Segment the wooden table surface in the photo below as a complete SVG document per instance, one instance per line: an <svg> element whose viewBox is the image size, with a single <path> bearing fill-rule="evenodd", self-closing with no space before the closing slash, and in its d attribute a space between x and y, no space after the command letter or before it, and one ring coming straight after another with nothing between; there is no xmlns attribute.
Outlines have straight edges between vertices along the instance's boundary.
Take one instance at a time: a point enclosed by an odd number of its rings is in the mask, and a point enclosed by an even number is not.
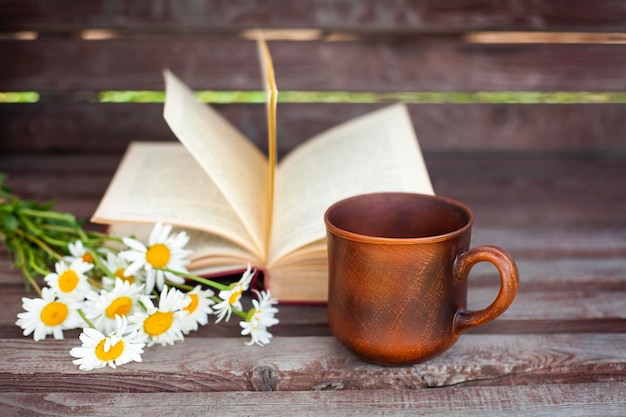
<svg viewBox="0 0 626 417"><path fill-rule="evenodd" d="M626 155L591 156L488 154L461 158L457 155L431 154L425 155L436 193L463 201L475 210L473 245L490 244L506 247L518 261L520 273L519 295L509 310L494 322L465 333L449 351L427 362L409 367L381 367L361 362L340 346L328 331L325 306L280 306L280 324L272 329L275 336L269 347L247 347L236 322L207 326L172 347L151 347L143 356L143 362L83 373L73 363L68 351L78 344L77 333L66 332L66 339L35 342L14 325L24 296L35 296L25 292L20 273L12 268L7 249L0 249L0 416L61 415L216 415L303 415L436 415L440 416L501 415L626 416ZM9 183L22 197L41 200L56 199L57 208L87 219L93 212L119 161L119 155L64 154L50 155L0 154L0 170L9 173ZM499 284L494 268L480 265L470 274L469 307L485 307L495 296Z"/></svg>

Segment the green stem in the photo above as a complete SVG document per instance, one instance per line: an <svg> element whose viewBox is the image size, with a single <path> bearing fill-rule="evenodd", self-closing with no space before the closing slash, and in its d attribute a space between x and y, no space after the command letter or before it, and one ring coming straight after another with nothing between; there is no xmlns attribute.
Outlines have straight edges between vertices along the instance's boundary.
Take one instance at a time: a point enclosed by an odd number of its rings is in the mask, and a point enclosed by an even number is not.
<svg viewBox="0 0 626 417"><path fill-rule="evenodd" d="M83 309L79 309L77 310L82 319L83 319L88 326L94 329L96 329L96 328L93 324L86 316L82 310Z"/></svg>
<svg viewBox="0 0 626 417"><path fill-rule="evenodd" d="M41 227L43 229L59 232L65 233L72 234L76 232L76 230L74 227L57 225L53 224L42 224Z"/></svg>
<svg viewBox="0 0 626 417"><path fill-rule="evenodd" d="M122 238L109 235L105 233L94 231L87 231L88 236L90 236L90 240L93 239L101 241L110 241L115 242L122 243Z"/></svg>
<svg viewBox="0 0 626 417"><path fill-rule="evenodd" d="M28 254L29 263L28 264L32 269L38 273L43 276L47 275L50 271L45 269L37 263L35 259L35 255L31 247L29 246L25 246L22 250L26 249L26 251Z"/></svg>
<svg viewBox="0 0 626 417"><path fill-rule="evenodd" d="M44 241L50 245L58 246L60 247L67 248L68 242L66 241L59 240L51 237L43 233L39 234L38 236L42 239L40 240Z"/></svg>
<svg viewBox="0 0 626 417"><path fill-rule="evenodd" d="M34 217L46 218L51 219L63 221L72 224L76 224L76 218L72 215L68 213L63 213L52 211L46 211L24 208L19 211L26 215Z"/></svg>
<svg viewBox="0 0 626 417"><path fill-rule="evenodd" d="M231 311L242 318L247 321L248 315L248 314L238 309L231 307Z"/></svg>
<svg viewBox="0 0 626 417"><path fill-rule="evenodd" d="M94 261L94 264L105 273L106 276L113 278L115 278L115 274L111 271L108 268L102 261L95 251L88 249L88 251L91 255Z"/></svg>
<svg viewBox="0 0 626 417"><path fill-rule="evenodd" d="M21 235L25 238L38 246L43 250L49 255L57 260L61 260L62 256L53 250L46 244L38 238L20 230L15 230L16 233Z"/></svg>
<svg viewBox="0 0 626 417"><path fill-rule="evenodd" d="M96 289L100 290L103 288L103 285L101 281L94 278L88 278L88 280L90 284L93 288L98 288Z"/></svg>
<svg viewBox="0 0 626 417"><path fill-rule="evenodd" d="M169 286L173 287L186 291L190 291L194 289L194 287L189 285L183 284L179 284L172 282L168 280L168 282L167 282Z"/></svg>
<svg viewBox="0 0 626 417"><path fill-rule="evenodd" d="M77 226L67 226L52 224L43 224L39 227L44 230L63 233L67 235L75 235L79 236L83 243L93 246L97 243L108 241L121 243L123 239L107 235L109 234L93 231L86 231Z"/></svg>
<svg viewBox="0 0 626 417"><path fill-rule="evenodd" d="M163 271L169 272L182 277L188 278L202 284L212 287L221 291L225 291L230 288L227 286L208 279L202 278L193 274L180 271L177 271L165 268L162 268Z"/></svg>
<svg viewBox="0 0 626 417"><path fill-rule="evenodd" d="M30 230L35 236L38 236L42 234L42 231L37 227L25 216L23 212L17 212L16 214L17 216L22 222L26 227L26 229Z"/></svg>
<svg viewBox="0 0 626 417"><path fill-rule="evenodd" d="M82 241L88 241L89 239L85 231L81 228L77 226L76 231L78 233L79 237Z"/></svg>
<svg viewBox="0 0 626 417"><path fill-rule="evenodd" d="M19 259L20 259L21 267L23 273L27 283L31 285L40 297L42 296L42 291L36 281L32 276L28 270L27 266L26 259L23 249L19 244L15 245Z"/></svg>

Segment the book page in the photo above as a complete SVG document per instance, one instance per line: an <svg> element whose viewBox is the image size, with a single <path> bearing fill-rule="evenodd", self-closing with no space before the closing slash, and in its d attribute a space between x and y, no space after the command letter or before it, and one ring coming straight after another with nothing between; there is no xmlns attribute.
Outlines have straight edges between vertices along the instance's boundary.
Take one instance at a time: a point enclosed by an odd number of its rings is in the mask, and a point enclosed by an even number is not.
<svg viewBox="0 0 626 417"><path fill-rule="evenodd" d="M191 91L169 71L165 71L166 93L164 116L171 129L214 182L250 234L258 253L262 253L265 260L267 249L265 245L269 213L268 208L268 162L266 157L246 138L225 119L211 107L197 101Z"/></svg>
<svg viewBox="0 0 626 417"><path fill-rule="evenodd" d="M328 263L326 255L318 258L311 258L299 260L282 265L277 265L269 270L269 278L267 285L271 291L272 295L278 299L282 303L288 303L292 302L297 303L325 303L328 299Z"/></svg>
<svg viewBox="0 0 626 417"><path fill-rule="evenodd" d="M386 191L396 191L432 194L433 190L425 164L406 107L402 105L393 105L343 124L313 138L296 149L279 164L277 171L275 217L273 225L270 263L298 248L325 237L324 213L331 204L342 199L359 194Z"/></svg>
<svg viewBox="0 0 626 417"><path fill-rule="evenodd" d="M264 266L261 260L255 257L254 254L238 245L231 240L222 237L216 234L204 232L198 229L190 228L184 228L176 226L172 228L172 233L177 233L183 231L189 236L189 242L185 247L193 252L189 259L191 263L187 265L188 270L193 271L200 266L204 267L208 264L213 265L220 265L221 268L227 270L240 269L245 270L247 263ZM108 233L114 236L120 237L131 236L142 242L147 243L151 232L154 224L120 223L111 225L108 229ZM226 267L226 261L233 265L234 259L238 260L236 267L230 266Z"/></svg>
<svg viewBox="0 0 626 417"><path fill-rule="evenodd" d="M130 145L116 173L92 219L96 223L155 223L160 221L187 228L197 229L210 232L232 241L253 253L257 252L250 235L220 191L187 150L180 143L163 143L135 142Z"/></svg>
<svg viewBox="0 0 626 417"><path fill-rule="evenodd" d="M269 248L271 226L273 218L273 214L275 174L277 160L276 131L276 117L278 92L276 84L272 59L267 45L263 38L262 31L259 30L257 44L259 58L267 104L268 151L268 210L269 214L266 227L266 235L264 241L264 247Z"/></svg>

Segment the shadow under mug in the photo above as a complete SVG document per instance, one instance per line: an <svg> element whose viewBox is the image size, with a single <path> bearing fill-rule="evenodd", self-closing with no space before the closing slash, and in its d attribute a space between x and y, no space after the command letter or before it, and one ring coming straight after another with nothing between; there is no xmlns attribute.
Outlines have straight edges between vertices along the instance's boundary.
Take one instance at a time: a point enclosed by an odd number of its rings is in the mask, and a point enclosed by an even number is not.
<svg viewBox="0 0 626 417"><path fill-rule="evenodd" d="M376 193L356 196L336 203L325 212L329 261L329 281L328 320L331 331L340 342L360 358L380 365L405 365L424 361L445 351L454 344L463 330L491 321L504 312L511 304L516 296L518 284L518 271L512 256L504 250L494 246L485 246L469 249L473 216L471 210L463 204L444 197L407 193ZM484 309L476 311L466 311L467 277L472 266L481 261L491 262L499 271L501 282L500 290L493 303Z"/></svg>

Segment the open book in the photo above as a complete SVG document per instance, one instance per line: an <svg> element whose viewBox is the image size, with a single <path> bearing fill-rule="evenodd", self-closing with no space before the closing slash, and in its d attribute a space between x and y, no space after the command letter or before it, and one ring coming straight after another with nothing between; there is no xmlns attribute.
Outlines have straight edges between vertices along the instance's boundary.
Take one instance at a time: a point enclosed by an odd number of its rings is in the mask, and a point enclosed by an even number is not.
<svg viewBox="0 0 626 417"><path fill-rule="evenodd" d="M114 234L146 236L155 222L161 221L185 229L191 236L189 247L195 252L188 267L191 272L210 275L242 270L248 262L263 272L265 286L282 302L324 302L327 298L327 258L323 214L332 203L357 194L382 191L434 193L405 105L396 104L342 124L312 138L293 150L276 164L276 91L271 59L264 41L259 41L259 49L268 98L269 156L265 155L211 107L197 101L191 91L169 71L164 72L166 91L164 118L181 143L134 142L129 147L110 185L91 221L110 225Z"/></svg>

